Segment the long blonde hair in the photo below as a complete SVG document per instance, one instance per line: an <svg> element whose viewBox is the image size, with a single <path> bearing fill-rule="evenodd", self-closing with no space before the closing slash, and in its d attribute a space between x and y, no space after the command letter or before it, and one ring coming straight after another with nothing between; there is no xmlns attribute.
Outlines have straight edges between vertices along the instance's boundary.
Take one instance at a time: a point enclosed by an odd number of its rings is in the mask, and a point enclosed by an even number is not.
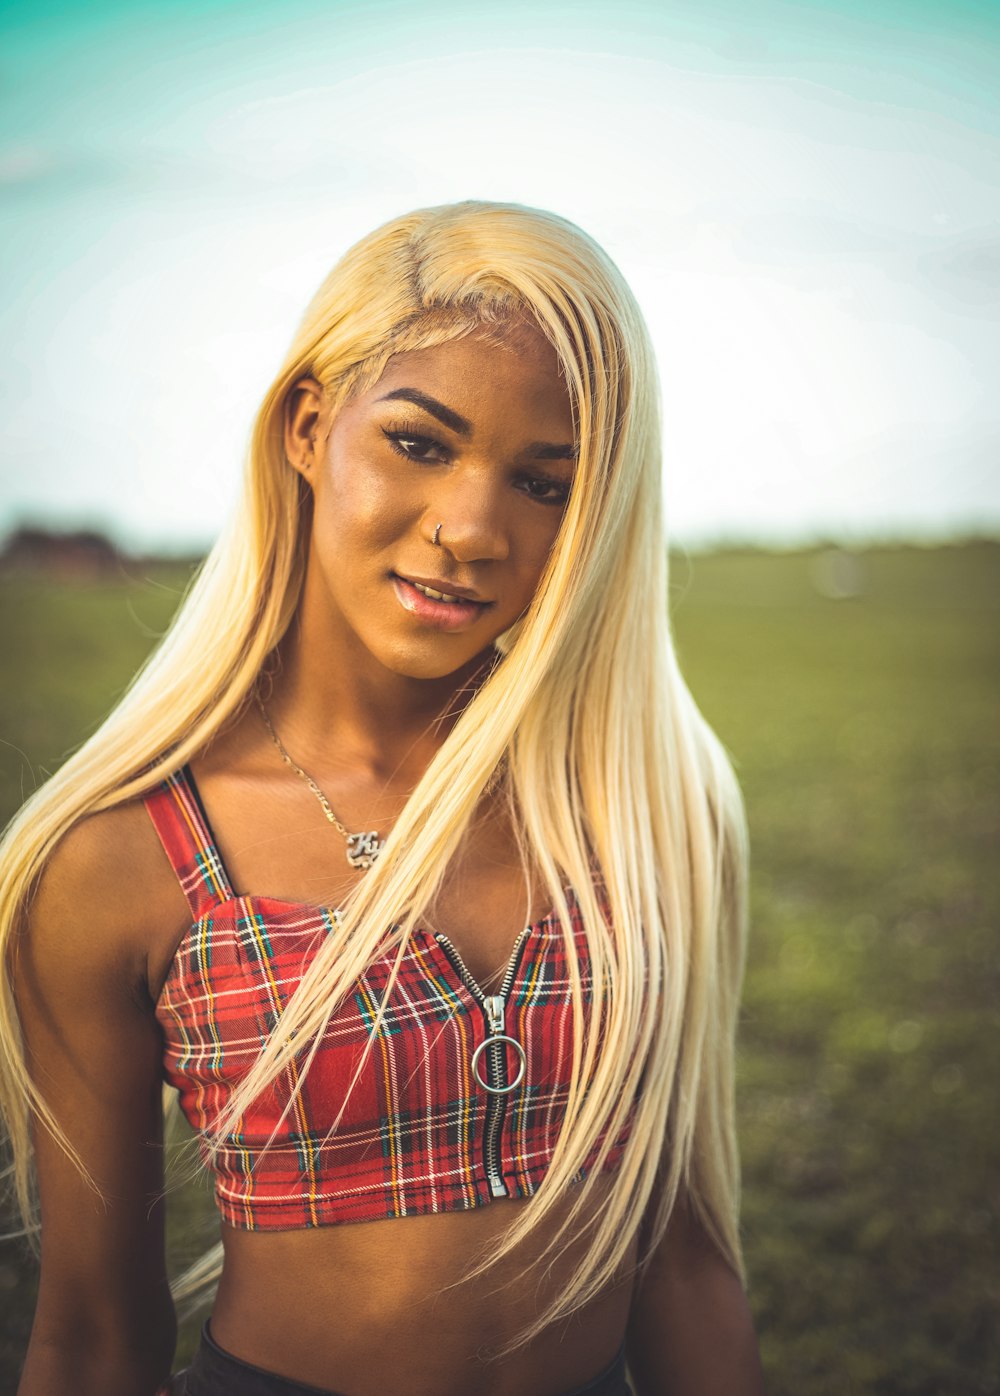
<svg viewBox="0 0 1000 1396"><path fill-rule="evenodd" d="M480 1275L524 1240L561 1200L574 1199L544 1256L585 1227L592 1230L584 1261L506 1353L595 1296L612 1280L645 1218L643 1264L660 1240L681 1192L730 1264L741 1274L733 1087L734 1042L746 931L747 839L742 799L727 755L699 712L680 673L670 634L656 368L643 318L619 270L588 236L558 215L510 204L470 201L408 213L379 228L348 251L317 292L255 422L241 509L207 560L168 634L104 724L18 814L3 843L0 946L6 953L48 856L81 817L137 798L196 754L242 706L297 609L308 550L309 499L284 457L283 428L289 389L305 374L320 380L335 412L353 393L376 382L389 356L474 332L502 334L513 317L529 317L554 346L569 389L580 443L578 470L544 574L528 611L499 644L504 655L459 717L402 810L379 861L351 896L207 1144L214 1149L261 1089L295 1063L301 1081L331 1016L394 925L398 957L457 851L482 793L501 767L526 866L538 868L564 928L574 1008L573 1070L563 1127L547 1175L493 1253L469 1272ZM77 1157L27 1071L11 984L5 973L0 1008L0 1095L13 1147L19 1203L32 1222L30 1125L33 1113ZM632 1128L605 1207L587 1210L587 1200L632 1105ZM576 891L591 962L593 1011L588 1010L564 889ZM567 1191L603 1131L604 1144L587 1177Z"/></svg>

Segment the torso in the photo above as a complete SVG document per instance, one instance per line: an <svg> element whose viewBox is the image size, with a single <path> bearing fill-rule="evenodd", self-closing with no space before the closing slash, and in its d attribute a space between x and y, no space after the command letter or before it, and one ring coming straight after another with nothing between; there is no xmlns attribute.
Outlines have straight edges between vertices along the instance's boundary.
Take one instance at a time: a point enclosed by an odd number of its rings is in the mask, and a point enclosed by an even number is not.
<svg viewBox="0 0 1000 1396"><path fill-rule="evenodd" d="M484 1276L440 1293L443 1287L460 1279L471 1258L486 1253L503 1237L521 1200L498 1200L474 1210L292 1232L250 1233L224 1227L226 1265L212 1317L213 1334L221 1345L251 1363L351 1396L470 1396L550 1396L586 1382L610 1363L624 1338L632 1294L633 1245L618 1282L565 1323L549 1329L530 1346L491 1366L481 1358L525 1327L572 1274L582 1250L578 1239L547 1274L544 1263L520 1279L517 1273L538 1256L556 1229L552 1223ZM604 1186L599 1186L593 1210L599 1209Z"/></svg>
<svg viewBox="0 0 1000 1396"><path fill-rule="evenodd" d="M496 1268L441 1295L442 1286L460 1279L473 1257L490 1251L527 1200L508 1198L466 1211L280 1232L245 1232L223 1225L226 1262L211 1321L215 1340L242 1360L305 1383L357 1396L396 1391L411 1396L548 1396L588 1380L610 1362L622 1342L628 1317L634 1248L624 1262L621 1281L561 1325L499 1364L482 1365L483 1350L501 1346L531 1321L573 1271L582 1244L577 1240L555 1264L501 1287L542 1253L564 1210ZM236 892L336 907L363 873L349 867L343 839L326 820L312 793L265 745L241 737L239 729L191 764L205 809ZM483 812L424 922L448 936L485 992L496 989L520 930L552 909L539 878L533 878L529 905L511 831L496 810ZM135 828L147 849L143 862L158 865L152 905L163 909L148 937L148 987L155 1002L191 915L155 836ZM399 809L408 791L388 789L382 807ZM609 1182L597 1179L588 1215L598 1209ZM367 827L379 822L376 808Z"/></svg>

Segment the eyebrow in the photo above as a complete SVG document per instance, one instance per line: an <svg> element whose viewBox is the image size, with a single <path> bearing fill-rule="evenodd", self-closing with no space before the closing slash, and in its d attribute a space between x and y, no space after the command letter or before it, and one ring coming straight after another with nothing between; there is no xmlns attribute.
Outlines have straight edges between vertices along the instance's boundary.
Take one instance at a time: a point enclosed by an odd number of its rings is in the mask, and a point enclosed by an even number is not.
<svg viewBox="0 0 1000 1396"><path fill-rule="evenodd" d="M469 421L437 400L415 389L403 387L384 395L379 401L404 400L422 408L459 435L466 437L472 435L472 426Z"/></svg>
<svg viewBox="0 0 1000 1396"><path fill-rule="evenodd" d="M469 437L472 433L472 424L465 418L436 399L416 389L401 387L381 397L378 401L402 400L410 402L426 411L460 436ZM576 461L579 453L575 445L536 441L529 444L523 454L533 459L560 460Z"/></svg>

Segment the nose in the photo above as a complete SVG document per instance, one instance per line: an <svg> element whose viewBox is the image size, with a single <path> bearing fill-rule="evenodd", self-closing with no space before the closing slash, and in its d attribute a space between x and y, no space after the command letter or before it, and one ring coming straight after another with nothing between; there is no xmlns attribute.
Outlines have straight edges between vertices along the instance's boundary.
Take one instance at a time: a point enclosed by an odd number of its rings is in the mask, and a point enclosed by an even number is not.
<svg viewBox="0 0 1000 1396"><path fill-rule="evenodd" d="M486 560L503 561L509 556L510 546L506 516L496 484L478 472L462 476L457 472L452 478L442 482L429 503L425 516L424 533L432 539L437 523L441 524L439 542L459 561L467 563Z"/></svg>

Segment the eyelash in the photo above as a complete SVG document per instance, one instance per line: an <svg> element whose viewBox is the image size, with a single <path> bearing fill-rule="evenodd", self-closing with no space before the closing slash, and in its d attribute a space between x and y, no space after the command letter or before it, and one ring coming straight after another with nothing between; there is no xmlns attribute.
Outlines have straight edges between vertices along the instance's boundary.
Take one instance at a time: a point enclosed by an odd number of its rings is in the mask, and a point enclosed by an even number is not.
<svg viewBox="0 0 1000 1396"><path fill-rule="evenodd" d="M425 447L432 447L442 450L446 449L441 444L421 431L413 430L404 425L396 428L382 428L383 434L390 448L402 458L419 465L434 465L442 462L422 458L411 454L402 444L405 440ZM570 490L570 483L535 472L535 474L525 474L523 478L533 485L541 485L559 492L555 496L545 497L528 493L529 498L540 504L561 506L566 503Z"/></svg>

